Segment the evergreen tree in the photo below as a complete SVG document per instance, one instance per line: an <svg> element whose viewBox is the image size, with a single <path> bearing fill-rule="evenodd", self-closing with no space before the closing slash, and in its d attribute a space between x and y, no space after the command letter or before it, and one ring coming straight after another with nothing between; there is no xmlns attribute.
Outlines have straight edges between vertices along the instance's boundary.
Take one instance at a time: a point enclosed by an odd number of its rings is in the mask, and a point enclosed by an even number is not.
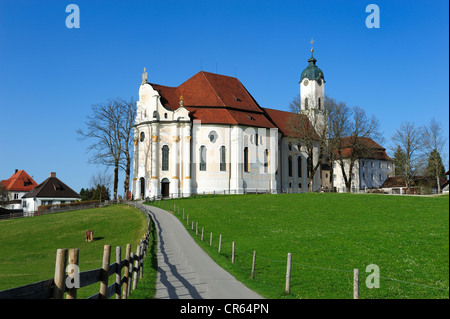
<svg viewBox="0 0 450 319"><path fill-rule="evenodd" d="M433 149L430 153L429 157L428 158L428 164L426 170L426 175L429 176L433 176L444 177L445 179L445 168L443 164L442 159L439 153L436 149Z"/></svg>

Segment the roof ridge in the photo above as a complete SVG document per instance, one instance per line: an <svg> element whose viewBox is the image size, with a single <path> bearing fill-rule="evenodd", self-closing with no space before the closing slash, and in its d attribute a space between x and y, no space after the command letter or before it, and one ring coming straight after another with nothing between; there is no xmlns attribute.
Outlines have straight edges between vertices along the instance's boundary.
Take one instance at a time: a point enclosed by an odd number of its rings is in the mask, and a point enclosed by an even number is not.
<svg viewBox="0 0 450 319"><path fill-rule="evenodd" d="M207 76L206 76L204 71L200 71L204 77L207 81L210 86L220 101L225 108L226 106L226 105L218 94L217 91L213 85L212 85ZM208 74L212 74L214 73L210 73Z"/></svg>

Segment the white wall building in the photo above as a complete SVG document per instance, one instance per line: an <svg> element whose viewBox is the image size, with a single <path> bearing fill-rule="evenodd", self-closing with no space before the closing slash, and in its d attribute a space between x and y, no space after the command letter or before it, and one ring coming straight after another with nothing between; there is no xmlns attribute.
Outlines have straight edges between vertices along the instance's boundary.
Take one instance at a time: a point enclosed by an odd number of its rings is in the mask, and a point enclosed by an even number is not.
<svg viewBox="0 0 450 319"><path fill-rule="evenodd" d="M380 188L386 179L394 175L394 167L393 160L386 154L386 150L381 146L369 138L359 138L367 147L371 147L373 151L371 157L357 159L353 167L352 173L352 192L359 192L367 189ZM345 192L346 188L341 167L338 161L333 161L333 185L338 192ZM344 168L347 176L349 176L350 164L350 160L347 158L343 158ZM349 156L350 149L343 149L342 153Z"/></svg>

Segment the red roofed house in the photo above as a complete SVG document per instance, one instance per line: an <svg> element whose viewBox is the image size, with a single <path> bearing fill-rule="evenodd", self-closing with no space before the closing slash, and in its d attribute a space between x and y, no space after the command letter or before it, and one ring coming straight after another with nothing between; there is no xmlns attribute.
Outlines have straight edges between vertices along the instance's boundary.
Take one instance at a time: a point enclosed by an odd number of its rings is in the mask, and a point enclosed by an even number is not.
<svg viewBox="0 0 450 319"><path fill-rule="evenodd" d="M147 74L144 69L137 105L137 113L134 129L134 176L132 186L132 195L136 199L161 195L179 197L199 193L236 193L268 191L274 193L287 191L306 192L308 187L307 168L305 155L301 150L301 138L289 131L286 122L292 113L262 108L237 78L201 71L177 87L170 87L147 82ZM316 60L311 56L308 67L301 73L300 90L308 110L312 112L321 112L324 95L324 80L322 71L315 65ZM318 170L312 187L315 191L320 188L320 174Z"/></svg>
<svg viewBox="0 0 450 319"><path fill-rule="evenodd" d="M2 180L0 183L5 187L9 194L9 202L5 208L10 209L22 209L21 199L24 195L33 189L38 185L28 174L25 170L18 170L16 169L14 174L10 178L6 180Z"/></svg>

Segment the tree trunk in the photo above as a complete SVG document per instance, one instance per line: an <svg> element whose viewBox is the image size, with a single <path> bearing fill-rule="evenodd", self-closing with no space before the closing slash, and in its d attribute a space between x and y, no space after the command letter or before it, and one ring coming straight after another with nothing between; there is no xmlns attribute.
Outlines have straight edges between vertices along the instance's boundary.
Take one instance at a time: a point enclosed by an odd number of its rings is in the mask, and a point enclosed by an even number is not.
<svg viewBox="0 0 450 319"><path fill-rule="evenodd" d="M118 181L119 167L119 161L120 160L116 159L114 161L114 180L113 195L113 199L116 200L117 200Z"/></svg>

